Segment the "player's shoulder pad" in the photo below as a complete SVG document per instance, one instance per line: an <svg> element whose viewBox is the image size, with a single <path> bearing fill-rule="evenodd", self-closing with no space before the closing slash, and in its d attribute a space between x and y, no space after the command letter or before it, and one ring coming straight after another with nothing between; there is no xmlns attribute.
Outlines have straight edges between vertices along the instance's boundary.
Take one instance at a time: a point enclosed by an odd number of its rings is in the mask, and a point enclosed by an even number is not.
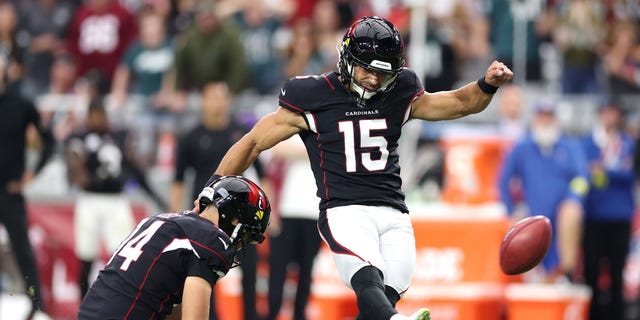
<svg viewBox="0 0 640 320"><path fill-rule="evenodd" d="M422 82L417 75L412 69L404 67L398 75L398 78L396 82L396 86L407 86L407 89L411 88L411 91L421 88L423 88Z"/></svg>
<svg viewBox="0 0 640 320"><path fill-rule="evenodd" d="M295 112L303 112L313 110L317 103L325 98L335 90L336 84L329 78L332 76L331 72L319 75L299 76L287 79L279 92L279 104L283 107Z"/></svg>

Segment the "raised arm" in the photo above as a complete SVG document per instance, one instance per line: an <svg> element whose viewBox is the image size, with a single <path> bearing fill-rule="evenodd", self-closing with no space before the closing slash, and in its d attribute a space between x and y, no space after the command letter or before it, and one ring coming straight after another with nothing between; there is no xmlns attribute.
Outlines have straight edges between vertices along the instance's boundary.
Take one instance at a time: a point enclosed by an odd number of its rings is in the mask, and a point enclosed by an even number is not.
<svg viewBox="0 0 640 320"><path fill-rule="evenodd" d="M215 173L221 175L240 175L255 161L261 152L270 148L282 141L287 139L297 133L308 128L306 123L301 115L290 111L280 106L277 111L264 117L256 123L252 130L231 147L222 160Z"/></svg>
<svg viewBox="0 0 640 320"><path fill-rule="evenodd" d="M459 118L471 114L481 112L487 107L493 96L490 92L513 78L513 72L501 62L495 61L488 68L484 77L484 82L486 87L482 90L478 82L473 82L455 90L423 94L415 100L412 106L411 118L434 121L439 120L447 120Z"/></svg>

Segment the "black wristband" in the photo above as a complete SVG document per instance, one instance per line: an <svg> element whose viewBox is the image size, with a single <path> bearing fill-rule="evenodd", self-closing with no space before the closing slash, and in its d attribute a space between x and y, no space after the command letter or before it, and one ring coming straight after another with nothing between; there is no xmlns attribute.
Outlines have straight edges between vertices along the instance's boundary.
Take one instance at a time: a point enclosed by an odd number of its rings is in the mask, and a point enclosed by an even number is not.
<svg viewBox="0 0 640 320"><path fill-rule="evenodd" d="M483 77L479 79L478 78L477 83L478 85L481 90L482 91L487 94L495 94L497 91L499 87L494 86L489 84L485 82L485 77Z"/></svg>

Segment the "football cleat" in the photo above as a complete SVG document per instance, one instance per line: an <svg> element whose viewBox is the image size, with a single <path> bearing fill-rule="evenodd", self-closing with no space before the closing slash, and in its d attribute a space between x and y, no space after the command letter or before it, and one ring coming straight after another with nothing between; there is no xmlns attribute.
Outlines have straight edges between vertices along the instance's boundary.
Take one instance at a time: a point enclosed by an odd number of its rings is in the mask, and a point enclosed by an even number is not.
<svg viewBox="0 0 640 320"><path fill-rule="evenodd" d="M425 308L421 308L410 316L409 317L408 319L413 320L430 320L431 318L431 314L429 309Z"/></svg>

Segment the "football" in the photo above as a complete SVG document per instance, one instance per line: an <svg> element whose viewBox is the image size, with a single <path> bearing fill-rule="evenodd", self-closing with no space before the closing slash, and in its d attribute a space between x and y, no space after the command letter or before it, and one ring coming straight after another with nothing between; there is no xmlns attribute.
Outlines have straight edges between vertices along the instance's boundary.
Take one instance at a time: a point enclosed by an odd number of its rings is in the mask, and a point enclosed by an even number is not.
<svg viewBox="0 0 640 320"><path fill-rule="evenodd" d="M536 215L520 220L507 231L501 243L499 252L500 266L503 272L508 275L517 275L528 271L535 267L543 258L546 254L550 246L552 235L552 227L550 221L547 217L540 215Z"/></svg>

